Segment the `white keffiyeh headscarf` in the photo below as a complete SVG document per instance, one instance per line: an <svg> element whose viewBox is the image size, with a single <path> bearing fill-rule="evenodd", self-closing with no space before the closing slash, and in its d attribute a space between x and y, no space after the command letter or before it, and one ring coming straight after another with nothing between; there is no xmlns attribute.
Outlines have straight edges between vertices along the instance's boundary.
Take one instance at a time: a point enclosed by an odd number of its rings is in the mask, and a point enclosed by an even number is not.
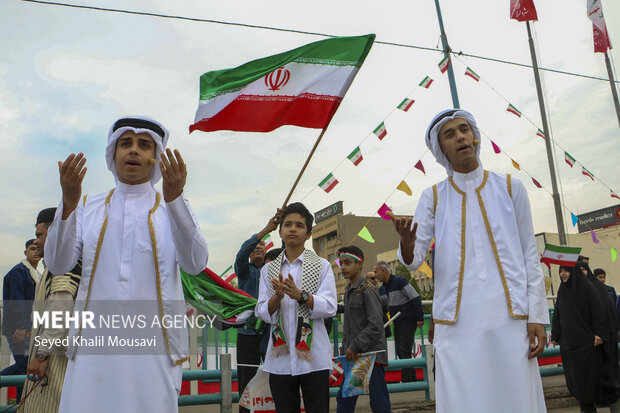
<svg viewBox="0 0 620 413"><path fill-rule="evenodd" d="M128 116L118 120L111 126L108 136L108 141L106 149L106 160L108 168L113 174L117 182L118 176L114 159L116 147L116 142L121 135L127 131L132 131L137 134L145 132L151 136L156 144L155 155L156 164L152 167L150 183L154 186L161 178L161 173L158 165L160 158L160 153L165 149L169 136L169 131L158 122L150 118L142 116Z"/></svg>
<svg viewBox="0 0 620 413"><path fill-rule="evenodd" d="M471 128L475 139L478 139L478 144L474 146L476 155L480 164L480 157L481 135L474 118L470 112L460 109L449 109L441 112L435 116L426 132L426 142L427 146L431 151L435 157L438 163L445 167L448 175L452 176L454 172L450 163L443 153L439 143L438 133L442 126L447 122L456 118L461 118L467 121Z"/></svg>

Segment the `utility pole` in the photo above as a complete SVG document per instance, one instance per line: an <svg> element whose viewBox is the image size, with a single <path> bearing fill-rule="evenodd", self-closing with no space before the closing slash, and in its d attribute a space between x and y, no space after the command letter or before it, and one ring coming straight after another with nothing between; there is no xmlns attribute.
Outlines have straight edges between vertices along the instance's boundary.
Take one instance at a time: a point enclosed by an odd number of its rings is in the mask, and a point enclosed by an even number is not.
<svg viewBox="0 0 620 413"><path fill-rule="evenodd" d="M451 52L445 32L443 22L441 11L439 3L439 0L435 0L435 3L437 12L441 35L441 39L444 55L444 57L449 57ZM447 70L451 93L452 97L453 107L456 108L460 108L458 96L455 79L451 62L450 63Z"/></svg>

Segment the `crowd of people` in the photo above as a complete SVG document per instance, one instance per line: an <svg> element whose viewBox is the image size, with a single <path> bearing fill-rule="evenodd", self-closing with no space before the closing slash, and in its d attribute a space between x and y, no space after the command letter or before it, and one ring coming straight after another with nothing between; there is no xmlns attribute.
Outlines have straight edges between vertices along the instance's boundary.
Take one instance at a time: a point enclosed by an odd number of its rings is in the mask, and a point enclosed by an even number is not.
<svg viewBox="0 0 620 413"><path fill-rule="evenodd" d="M434 345L437 412L545 412L546 408L536 357L544 350L549 316L544 282L535 241L530 206L524 185L509 175L486 171L479 160L481 135L473 116L465 110L455 109L440 112L429 125L424 141L439 163L446 168L447 178L423 191L413 217L390 216L399 239L398 258L411 271L421 266L433 239L435 243L434 294L429 340ZM114 189L97 195L82 196L82 181L86 172L86 158L80 153L58 163L63 198L58 207L42 210L36 221L36 240L26 243L25 259L5 276L4 299L15 303L33 299L35 311L86 311L94 301L156 301L159 315L165 316L169 302L184 300L179 269L198 275L207 265L208 249L197 220L183 192L188 173L180 152L166 148L169 133L159 122L143 117L124 117L115 122L109 130L106 152L107 165L117 181ZM338 303L332 264L304 245L312 237L313 215L298 201L278 210L265 226L241 245L234 264L240 289L257 299L255 315L268 324L260 329L243 326L237 330L238 391L242 393L261 364L268 377L276 412L299 412L302 400L307 413L329 412L329 386L333 363L329 321L338 311L344 314L341 356L354 361L363 353L377 354L368 387L372 412L391 412L384 370L388 363L386 338L393 330L384 327L391 315L397 357L411 358L415 330L425 324L421 298L408 281L391 273L386 261L376 261L373 272L363 275L364 251L355 245L344 246L337 252L343 276L347 279L343 303ZM69 329L30 326L30 309L16 308L12 314L5 309L2 332L8 338L16 363L1 374L28 374L18 411L31 412L178 411L177 400L181 387L181 369L189 354L187 329L158 328L155 338L164 344L165 353L132 355L87 354L81 346L63 346L57 338L93 338L94 332L74 325ZM620 387L618 376L616 294L594 276L606 276L599 268L593 275L584 263L571 268L560 268L561 282L553 320L553 340L560 345L569 390L589 413L604 404L617 412ZM341 388L336 398L338 412L354 412L357 397L345 397ZM284 247L267 251L262 238L277 229ZM403 383L417 380L415 369L405 368L400 376ZM48 347L37 345L33 337L43 337L56 344ZM40 277L35 267L42 258L44 271ZM161 194L153 186L163 178Z"/></svg>

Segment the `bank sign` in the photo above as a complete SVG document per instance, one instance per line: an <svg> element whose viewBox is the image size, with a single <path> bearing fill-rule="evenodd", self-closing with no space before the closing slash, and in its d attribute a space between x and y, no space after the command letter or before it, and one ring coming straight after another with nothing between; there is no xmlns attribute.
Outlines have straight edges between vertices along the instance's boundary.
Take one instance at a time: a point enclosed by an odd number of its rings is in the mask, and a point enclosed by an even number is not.
<svg viewBox="0 0 620 413"><path fill-rule="evenodd" d="M615 206L602 209L589 213L578 215L578 230L580 233L592 230L620 224L620 204Z"/></svg>
<svg viewBox="0 0 620 413"><path fill-rule="evenodd" d="M327 219L335 215L343 214L343 201L338 201L338 202L327 207L317 212L315 212L314 216L315 220L315 224Z"/></svg>

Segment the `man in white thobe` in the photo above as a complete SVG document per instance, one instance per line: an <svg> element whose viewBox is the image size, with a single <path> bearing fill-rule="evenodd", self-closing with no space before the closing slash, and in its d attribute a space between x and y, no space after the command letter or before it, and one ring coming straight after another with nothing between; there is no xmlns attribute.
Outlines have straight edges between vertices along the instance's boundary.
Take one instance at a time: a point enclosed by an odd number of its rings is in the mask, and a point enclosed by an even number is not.
<svg viewBox="0 0 620 413"><path fill-rule="evenodd" d="M439 163L446 168L449 178L423 191L413 218L392 218L400 237L399 260L410 269L416 269L422 264L433 237L435 242L433 315L434 335L428 334L435 348L437 412L495 412L533 413L546 411L543 391L536 356L543 351L546 339L543 325L549 323L543 276L536 247L529 201L523 183L506 175L483 170L479 159L480 147L480 132L472 115L466 111L458 109L440 112L431 123L426 134L426 143Z"/></svg>
<svg viewBox="0 0 620 413"><path fill-rule="evenodd" d="M56 274L66 273L82 257L82 276L75 307L76 311L89 310L99 303L155 302L156 316L172 315L183 296L179 265L188 273L197 274L205 268L208 256L207 244L200 232L199 225L183 193L187 174L186 167L178 151L165 150L169 132L160 124L146 117L121 118L110 128L106 153L107 166L116 178L116 189L99 195L81 197L81 185L86 169L83 154L71 155L63 162L58 162L63 197L48 235L45 254L49 270ZM72 345L74 337L94 338L98 330L76 328L72 325L69 335L68 363L59 412L178 412L177 401L181 386L182 364L189 354L187 328L167 328L162 325L154 336L163 353L146 348L139 354L107 354L102 350ZM153 188L163 176L162 195Z"/></svg>

